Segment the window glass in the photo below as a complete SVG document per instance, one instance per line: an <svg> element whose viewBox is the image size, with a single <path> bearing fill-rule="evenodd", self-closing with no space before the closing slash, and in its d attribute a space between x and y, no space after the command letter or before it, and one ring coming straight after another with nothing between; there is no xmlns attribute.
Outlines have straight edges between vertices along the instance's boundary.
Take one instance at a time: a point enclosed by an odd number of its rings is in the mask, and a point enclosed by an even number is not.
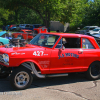
<svg viewBox="0 0 100 100"><path fill-rule="evenodd" d="M56 47L57 48L61 48L62 46L62 45L66 48L80 48L80 38L67 38L63 37L59 42Z"/></svg>
<svg viewBox="0 0 100 100"><path fill-rule="evenodd" d="M92 28L88 29L91 30L95 29L95 27L94 27Z"/></svg>
<svg viewBox="0 0 100 100"><path fill-rule="evenodd" d="M39 25L35 25L34 25L36 29L37 27L38 29Z"/></svg>
<svg viewBox="0 0 100 100"><path fill-rule="evenodd" d="M56 35L46 34L39 34L33 38L30 42L29 44L31 44L41 46L48 47L52 48L58 39L60 37Z"/></svg>
<svg viewBox="0 0 100 100"><path fill-rule="evenodd" d="M24 27L28 28L31 26L27 25Z"/></svg>
<svg viewBox="0 0 100 100"><path fill-rule="evenodd" d="M83 38L82 41L82 48L85 49L94 49L93 45L91 43L88 39Z"/></svg>
<svg viewBox="0 0 100 100"><path fill-rule="evenodd" d="M33 28L32 24L31 26L30 24L30 28Z"/></svg>

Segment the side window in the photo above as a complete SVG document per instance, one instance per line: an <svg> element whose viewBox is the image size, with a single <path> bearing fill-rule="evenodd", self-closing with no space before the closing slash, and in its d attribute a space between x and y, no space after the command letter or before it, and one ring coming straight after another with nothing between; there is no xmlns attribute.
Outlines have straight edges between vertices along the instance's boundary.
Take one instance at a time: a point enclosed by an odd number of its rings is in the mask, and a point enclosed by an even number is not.
<svg viewBox="0 0 100 100"><path fill-rule="evenodd" d="M83 38L82 41L82 48L85 49L94 49L93 45L91 43L88 39Z"/></svg>
<svg viewBox="0 0 100 100"><path fill-rule="evenodd" d="M27 25L26 24L25 28L29 28L31 26Z"/></svg>
<svg viewBox="0 0 100 100"><path fill-rule="evenodd" d="M61 48L62 46L62 45L66 48L81 48L80 43L80 38L67 38L63 37L59 42L56 47L57 48Z"/></svg>
<svg viewBox="0 0 100 100"><path fill-rule="evenodd" d="M33 28L32 24L31 26L30 24L30 28Z"/></svg>

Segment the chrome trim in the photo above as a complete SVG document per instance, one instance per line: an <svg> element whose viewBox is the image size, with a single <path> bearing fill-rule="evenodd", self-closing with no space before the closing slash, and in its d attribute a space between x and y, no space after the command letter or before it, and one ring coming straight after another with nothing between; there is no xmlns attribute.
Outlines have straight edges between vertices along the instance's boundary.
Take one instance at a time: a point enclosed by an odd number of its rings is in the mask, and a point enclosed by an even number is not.
<svg viewBox="0 0 100 100"><path fill-rule="evenodd" d="M66 76L68 76L68 73L55 74L49 74L47 75L39 73L38 72L35 67L34 63L32 62L28 62L26 63L26 62L22 64L22 65L32 71L36 76L40 78L53 77Z"/></svg>
<svg viewBox="0 0 100 100"><path fill-rule="evenodd" d="M38 71L36 70L34 63L31 62L27 62L27 63L22 63L23 66L29 69L29 70L32 70L32 71L36 76L40 78L45 78L46 77L46 75L42 75L42 74L38 73ZM28 64L29 63L29 64Z"/></svg>

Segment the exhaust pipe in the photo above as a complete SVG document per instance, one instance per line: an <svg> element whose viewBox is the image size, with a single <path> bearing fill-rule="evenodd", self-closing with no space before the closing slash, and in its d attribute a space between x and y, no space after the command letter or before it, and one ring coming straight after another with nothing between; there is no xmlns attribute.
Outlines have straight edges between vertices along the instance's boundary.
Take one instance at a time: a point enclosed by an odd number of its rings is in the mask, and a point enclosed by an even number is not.
<svg viewBox="0 0 100 100"><path fill-rule="evenodd" d="M31 62L28 62L29 64L25 63L22 64L25 67L32 71L36 76L40 78L46 78L46 77L61 77L61 76L68 76L68 73L62 73L62 74L47 74L46 75L45 74L44 75L37 72L37 70L36 69L34 63ZM29 65L30 64L30 65Z"/></svg>

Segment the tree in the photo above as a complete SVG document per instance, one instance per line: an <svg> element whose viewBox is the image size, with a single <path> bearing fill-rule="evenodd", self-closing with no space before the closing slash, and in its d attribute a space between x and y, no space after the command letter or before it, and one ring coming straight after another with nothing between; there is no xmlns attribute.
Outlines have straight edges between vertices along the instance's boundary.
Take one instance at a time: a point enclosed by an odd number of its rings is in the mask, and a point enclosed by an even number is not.
<svg viewBox="0 0 100 100"><path fill-rule="evenodd" d="M100 23L100 0L94 0L94 2L90 2L92 1L88 2L88 6L85 6L84 10L85 8L85 15L82 23L84 23L86 25L98 25L99 27Z"/></svg>
<svg viewBox="0 0 100 100"><path fill-rule="evenodd" d="M1 26L6 25L9 18L9 16L12 12L8 10L3 9L5 8L0 8L0 26L3 27Z"/></svg>
<svg viewBox="0 0 100 100"><path fill-rule="evenodd" d="M69 22L71 27L75 27L73 28L76 29L76 27L81 26L90 25L94 25L98 24L99 26L100 17L100 13L99 15L100 9L100 4L99 2L100 0L94 0L92 3L91 0L0 0L0 6L5 9L13 11L13 16L11 16L12 20L14 17L15 21L13 22L18 23L22 23L20 22L26 23L30 23L35 22L33 23L41 22L42 24L42 21L47 28L49 27L50 20L53 20L62 22L64 24L65 22Z"/></svg>
<svg viewBox="0 0 100 100"><path fill-rule="evenodd" d="M3 7L14 11L17 12L20 7L25 7L31 9L37 13L41 18L46 26L47 27L49 27L50 18L54 15L53 14L57 13L56 14L59 12L59 4L64 0L1 0L1 3Z"/></svg>

